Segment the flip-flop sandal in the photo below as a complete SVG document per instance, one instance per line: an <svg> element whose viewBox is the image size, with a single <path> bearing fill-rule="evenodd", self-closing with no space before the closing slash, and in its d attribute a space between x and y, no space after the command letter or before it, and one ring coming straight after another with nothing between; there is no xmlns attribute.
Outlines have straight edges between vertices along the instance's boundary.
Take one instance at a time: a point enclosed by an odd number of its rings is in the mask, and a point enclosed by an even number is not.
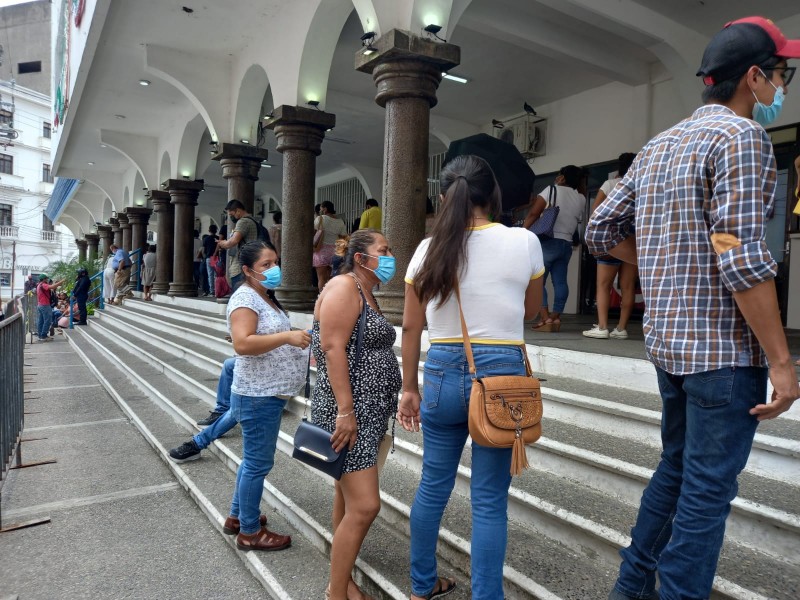
<svg viewBox="0 0 800 600"><path fill-rule="evenodd" d="M454 592L457 586L456 581L452 578L437 577L438 592L435 587L433 592L424 597L427 600L433 600L437 598L442 598ZM450 585L446 588L442 587L445 583Z"/></svg>

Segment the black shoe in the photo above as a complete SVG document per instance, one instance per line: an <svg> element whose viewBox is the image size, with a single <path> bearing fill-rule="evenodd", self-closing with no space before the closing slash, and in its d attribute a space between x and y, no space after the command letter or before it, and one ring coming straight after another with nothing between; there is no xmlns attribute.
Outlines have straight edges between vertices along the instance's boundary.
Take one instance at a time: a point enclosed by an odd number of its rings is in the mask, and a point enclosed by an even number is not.
<svg viewBox="0 0 800 600"><path fill-rule="evenodd" d="M200 458L201 449L197 445L193 439L178 447L170 450L169 454L173 461L180 463L191 460L195 460Z"/></svg>
<svg viewBox="0 0 800 600"><path fill-rule="evenodd" d="M216 412L212 410L207 418L195 422L200 426L207 426L211 425L217 421L224 413Z"/></svg>
<svg viewBox="0 0 800 600"><path fill-rule="evenodd" d="M74 324L82 326L87 326L88 324L88 322L78 322Z"/></svg>

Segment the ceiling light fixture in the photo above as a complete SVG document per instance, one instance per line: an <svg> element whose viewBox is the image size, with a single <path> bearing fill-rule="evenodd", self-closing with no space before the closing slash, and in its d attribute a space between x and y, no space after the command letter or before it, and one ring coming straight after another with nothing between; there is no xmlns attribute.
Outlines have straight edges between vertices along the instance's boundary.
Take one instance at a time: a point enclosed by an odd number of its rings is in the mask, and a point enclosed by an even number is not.
<svg viewBox="0 0 800 600"><path fill-rule="evenodd" d="M442 38L437 35L443 28L439 25L433 24L429 24L422 30L426 32L431 36L441 41L446 43L446 39Z"/></svg>
<svg viewBox="0 0 800 600"><path fill-rule="evenodd" d="M114 117L121 120L126 118L126 116L121 114L115 114Z"/></svg>
<svg viewBox="0 0 800 600"><path fill-rule="evenodd" d="M146 87L152 84L150 80L142 79L141 79L139 81L139 85Z"/></svg>
<svg viewBox="0 0 800 600"><path fill-rule="evenodd" d="M95 162L93 161L89 161L88 160L87 165L91 166L95 165Z"/></svg>
<svg viewBox="0 0 800 600"><path fill-rule="evenodd" d="M468 83L469 80L463 77L444 72L442 74L443 78L459 83L464 84Z"/></svg>

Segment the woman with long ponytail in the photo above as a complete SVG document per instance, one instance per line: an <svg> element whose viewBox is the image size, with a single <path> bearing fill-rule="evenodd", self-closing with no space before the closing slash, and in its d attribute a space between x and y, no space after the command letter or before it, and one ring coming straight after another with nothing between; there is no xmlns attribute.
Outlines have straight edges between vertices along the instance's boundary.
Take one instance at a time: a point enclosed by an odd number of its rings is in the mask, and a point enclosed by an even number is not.
<svg viewBox="0 0 800 600"><path fill-rule="evenodd" d="M500 191L490 166L477 156L459 156L445 166L440 174L441 206L430 237L419 245L407 269L402 343L403 387L397 418L407 431L418 431L422 423L424 435L422 478L411 511L411 564L412 600L428 600L442 597L455 589L455 580L438 576L436 558L439 524L453 488L461 454L468 436L468 409L471 380L464 345L456 291L459 291L478 376L525 374L523 320L536 314L541 302L544 267L540 243L534 234L522 228L511 229L492 221L501 211ZM472 443L472 600L495 600L503 597L502 576L507 534L507 506L512 450L487 448ZM423 394L419 394L418 367L422 330L427 320L430 344L424 369Z"/></svg>

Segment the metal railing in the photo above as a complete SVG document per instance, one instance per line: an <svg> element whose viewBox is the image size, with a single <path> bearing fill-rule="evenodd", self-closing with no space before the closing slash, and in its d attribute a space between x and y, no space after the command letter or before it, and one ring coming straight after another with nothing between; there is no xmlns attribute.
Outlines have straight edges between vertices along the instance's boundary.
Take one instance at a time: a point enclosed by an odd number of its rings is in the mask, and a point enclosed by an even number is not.
<svg viewBox="0 0 800 600"><path fill-rule="evenodd" d="M17 452L24 423L23 359L25 340L25 319L24 312L18 312L0 322L0 379L3 383L0 388L0 489L12 464L15 459L18 467L21 463L21 455Z"/></svg>

